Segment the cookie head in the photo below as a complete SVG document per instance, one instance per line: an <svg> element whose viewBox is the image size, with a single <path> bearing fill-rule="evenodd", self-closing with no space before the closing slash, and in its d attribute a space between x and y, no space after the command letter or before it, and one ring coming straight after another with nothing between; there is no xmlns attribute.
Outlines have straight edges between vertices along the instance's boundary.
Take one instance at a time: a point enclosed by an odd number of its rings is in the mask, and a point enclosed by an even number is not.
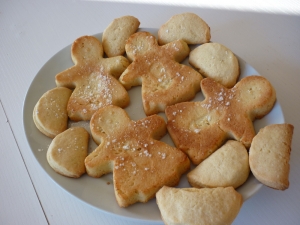
<svg viewBox="0 0 300 225"><path fill-rule="evenodd" d="M164 185L174 186L178 184L181 175L189 169L190 164L186 155L179 150L164 143L158 140L166 133L166 125L163 118L157 115L153 115L137 121L130 120L126 112L121 108L114 106L109 106L98 110L93 116L91 120L91 129L94 140L100 144L85 160L85 164L88 174L93 177L100 177L105 174L113 172L115 193L118 204L122 207L126 207L136 202L145 202L154 197L156 192Z"/></svg>
<svg viewBox="0 0 300 225"><path fill-rule="evenodd" d="M103 55L103 48L101 42L96 38L92 36L82 36L74 41L74 42L71 49L72 54L71 55L72 59L75 64L79 63L80 64L84 64L88 63L92 65L94 63L95 63L101 59Z"/></svg>

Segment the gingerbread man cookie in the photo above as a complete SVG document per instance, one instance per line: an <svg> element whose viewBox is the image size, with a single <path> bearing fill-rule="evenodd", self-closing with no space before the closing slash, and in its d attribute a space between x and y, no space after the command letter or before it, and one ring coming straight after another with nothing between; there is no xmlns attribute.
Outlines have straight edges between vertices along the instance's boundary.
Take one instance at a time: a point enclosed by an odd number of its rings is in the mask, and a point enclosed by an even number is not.
<svg viewBox="0 0 300 225"><path fill-rule="evenodd" d="M133 61L123 73L119 79L126 89L129 89L133 86L142 85L142 97L144 110L146 115L150 115L164 111L166 106L185 101L191 100L200 89L200 82L202 79L202 75L190 67L179 63L187 57L190 51L188 46L184 41L180 40L174 41L163 46L159 46L155 37L151 34L147 32L137 32L128 39L125 47L128 58Z"/></svg>
<svg viewBox="0 0 300 225"><path fill-rule="evenodd" d="M253 125L253 121L258 118L261 118L270 112L276 100L276 94L274 89L268 80L261 76L250 76L243 79L232 88L228 89L210 78L206 78L202 80L201 85L202 91L205 97L204 101L198 102L186 102L177 104L166 108L166 115L168 119L167 127L172 139L177 147L187 153L194 164L198 164L206 158L222 145L228 139L234 139L243 143L249 149L252 140L255 135L255 131Z"/></svg>
<svg viewBox="0 0 300 225"><path fill-rule="evenodd" d="M178 149L158 140L166 134L166 124L163 118L157 115L153 115L137 121L131 121L125 110L119 107L110 105L100 109L94 114L91 120L90 125L93 138L97 144L101 144L85 159L85 164L88 175L95 177L100 177L105 174L113 172L113 178L115 194L118 204L122 207L126 207L136 202L145 202L154 197L156 192L164 185L170 186L174 186L178 184L180 176L190 168L190 162L187 156L183 152Z"/></svg>
<svg viewBox="0 0 300 225"><path fill-rule="evenodd" d="M127 67L129 64L128 60L122 56L118 56L110 58L103 58L103 48L101 42L96 38L92 36L82 36L74 41L71 50L71 56L75 65L56 75L55 79L57 86L61 86L73 89L74 90L69 100L67 108L69 118L74 121L85 120L90 120L92 116L98 109L107 105L116 105L122 107L126 107L129 103L129 97L127 92L121 84L117 80L121 74Z"/></svg>

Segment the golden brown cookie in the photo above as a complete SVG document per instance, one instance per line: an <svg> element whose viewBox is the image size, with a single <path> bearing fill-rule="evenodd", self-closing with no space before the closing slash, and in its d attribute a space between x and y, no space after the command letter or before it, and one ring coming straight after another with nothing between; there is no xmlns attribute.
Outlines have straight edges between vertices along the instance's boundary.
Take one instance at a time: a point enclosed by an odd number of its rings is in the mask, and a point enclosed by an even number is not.
<svg viewBox="0 0 300 225"><path fill-rule="evenodd" d="M164 185L171 186L177 185L182 174L188 170L190 166L190 162L187 156L179 150L166 144L158 140L166 134L166 125L164 119L156 114L137 121L131 121L126 112L126 111L116 106L108 106L98 110L93 116L90 123L92 135L95 141L99 145L85 160L86 169L88 174L93 177L100 177L105 174L113 172L113 178L115 194L118 203L120 207L126 207L137 202L145 202L154 197L156 192Z"/></svg>
<svg viewBox="0 0 300 225"><path fill-rule="evenodd" d="M290 159L291 145L294 127L290 124L273 124L265 127L261 129L258 133L253 139L249 152L249 157L250 167L252 172L256 179L265 185L275 189L284 190L289 187L289 175L290 167L289 163Z"/></svg>
<svg viewBox="0 0 300 225"><path fill-rule="evenodd" d="M167 127L171 137L177 147L188 154L193 163L198 165L201 162L217 149L228 139L234 139L243 143L249 149L252 140L255 135L255 131L253 125L253 121L258 118L261 118L270 112L276 100L276 94L274 88L267 79L261 76L249 76L244 78L229 90L217 82L210 78L206 78L201 81L201 86L205 99L200 102L186 102L177 104L166 108L166 115L168 119Z"/></svg>
<svg viewBox="0 0 300 225"><path fill-rule="evenodd" d="M132 35L131 35L126 44L126 52L129 59L133 61L123 73L119 79L126 89L129 89L133 86L142 85L142 97L144 110L146 115L150 115L164 111L166 106L175 104L179 102L191 100L200 89L200 82L202 79L202 75L190 67L179 63L187 57L189 53L189 48L185 42L181 40L172 42L163 46L159 46L154 36L147 32L138 32Z"/></svg>
<svg viewBox="0 0 300 225"><path fill-rule="evenodd" d="M129 103L129 97L127 92L121 84L117 80L121 74L127 67L129 64L128 60L122 56L118 56L110 58L103 58L103 48L101 42L96 38L92 36L82 36L74 41L71 50L72 59L75 65L56 75L55 80L57 85L74 89L67 106L68 115L70 119L75 121L84 120L90 120L92 116L98 109L107 105L116 105L122 107L126 107Z"/></svg>

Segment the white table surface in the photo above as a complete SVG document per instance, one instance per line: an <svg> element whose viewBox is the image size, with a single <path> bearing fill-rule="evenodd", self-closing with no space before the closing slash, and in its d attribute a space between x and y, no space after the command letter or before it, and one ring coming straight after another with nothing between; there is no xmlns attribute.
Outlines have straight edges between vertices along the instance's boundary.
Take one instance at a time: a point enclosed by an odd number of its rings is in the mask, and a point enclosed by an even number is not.
<svg viewBox="0 0 300 225"><path fill-rule="evenodd" d="M290 188L284 191L276 191L264 186L254 197L245 202L234 224L300 224L300 137L299 132L300 122L299 118L300 104L300 13L296 11L271 11L267 12L243 9L233 9L221 7L189 7L168 5L140 4L135 1L129 4L108 2L90 1L39 1L35 0L23 1L9 0L11 1L1 1L0 6L0 148L0 224L117 224L121 225L148 224L118 217L105 213L82 202L69 194L52 181L47 174L43 171L34 157L27 143L23 128L22 113L23 102L29 86L39 69L57 52L74 41L77 37L87 34L91 35L97 33L102 32L113 19L125 15L132 15L138 18L141 23L140 27L157 28L175 14L185 12L195 12L205 20L211 27L212 41L222 43L228 47L251 65L271 82L277 91L277 98L282 107L286 122L295 125L291 155Z"/></svg>

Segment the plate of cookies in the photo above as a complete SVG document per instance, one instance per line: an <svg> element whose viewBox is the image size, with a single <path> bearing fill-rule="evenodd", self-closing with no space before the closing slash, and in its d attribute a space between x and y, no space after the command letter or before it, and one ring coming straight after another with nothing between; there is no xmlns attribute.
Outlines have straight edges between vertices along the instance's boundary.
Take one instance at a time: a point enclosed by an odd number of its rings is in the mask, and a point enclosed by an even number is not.
<svg viewBox="0 0 300 225"><path fill-rule="evenodd" d="M83 35L53 56L38 72L30 86L24 102L23 114L24 128L30 148L41 167L53 181L69 193L86 203L102 211L131 219L171 224L177 221L188 223L191 218L215 224L232 223L244 202L258 191L264 184L281 190L288 188L288 180L276 178L271 180L262 173L266 168L259 168L263 161L257 155L264 151L265 141L257 141L253 144L257 134L264 128L275 124L283 134L275 140L285 143L283 147L287 153L290 147L293 125L284 124L284 117L274 89L271 83L251 66L225 46L219 43L211 42L210 28L204 20L192 12L175 15L156 29L140 28L140 21L132 16L124 16L113 20L103 32L95 35ZM289 167L283 172L282 177L287 177ZM288 155L284 161L288 165Z"/></svg>

